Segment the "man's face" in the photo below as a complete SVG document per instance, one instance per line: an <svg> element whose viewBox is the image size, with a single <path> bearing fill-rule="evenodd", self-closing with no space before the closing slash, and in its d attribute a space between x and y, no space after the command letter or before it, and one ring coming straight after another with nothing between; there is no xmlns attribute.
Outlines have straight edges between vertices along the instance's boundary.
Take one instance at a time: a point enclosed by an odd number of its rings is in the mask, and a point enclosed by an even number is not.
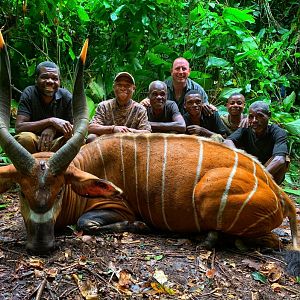
<svg viewBox="0 0 300 300"><path fill-rule="evenodd" d="M244 109L245 105L245 100L244 96L240 95L233 95L228 99L226 107L230 115L235 116L241 115Z"/></svg>
<svg viewBox="0 0 300 300"><path fill-rule="evenodd" d="M198 94L191 94L187 96L186 95L184 107L187 112L192 116L194 117L199 116L201 115L202 107L203 102L201 96Z"/></svg>
<svg viewBox="0 0 300 300"><path fill-rule="evenodd" d="M40 72L36 82L38 89L40 92L42 94L49 97L53 97L53 96L58 89L60 85L60 81L59 74L58 70L55 68L41 67Z"/></svg>
<svg viewBox="0 0 300 300"><path fill-rule="evenodd" d="M158 83L154 83L151 87L149 91L149 97L151 106L154 111L162 111L165 105L167 97L167 91L164 85Z"/></svg>
<svg viewBox="0 0 300 300"><path fill-rule="evenodd" d="M184 59L176 59L173 64L172 70L171 71L171 75L175 83L185 83L190 74L190 72L189 63Z"/></svg>
<svg viewBox="0 0 300 300"><path fill-rule="evenodd" d="M126 77L120 77L114 84L114 91L116 98L121 104L125 104L131 99L135 89L135 85L131 83L131 81Z"/></svg>
<svg viewBox="0 0 300 300"><path fill-rule="evenodd" d="M250 127L252 128L255 133L255 134L260 135L264 134L266 131L269 119L269 115L267 114L259 108L255 109L249 109L249 113L248 118Z"/></svg>

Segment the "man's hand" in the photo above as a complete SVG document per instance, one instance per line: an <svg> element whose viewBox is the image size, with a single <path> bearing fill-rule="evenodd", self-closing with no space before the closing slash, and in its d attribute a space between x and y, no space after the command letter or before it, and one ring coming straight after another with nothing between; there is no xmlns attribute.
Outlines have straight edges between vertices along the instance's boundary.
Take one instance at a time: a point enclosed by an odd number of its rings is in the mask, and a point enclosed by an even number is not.
<svg viewBox="0 0 300 300"><path fill-rule="evenodd" d="M217 109L214 105L206 103L203 103L202 106L202 108L204 115L210 116L211 115L216 111L217 111Z"/></svg>
<svg viewBox="0 0 300 300"><path fill-rule="evenodd" d="M131 129L125 126L114 126L113 131L113 133L119 133L117 132L121 133L132 132Z"/></svg>
<svg viewBox="0 0 300 300"><path fill-rule="evenodd" d="M212 134L212 132L211 132L205 128L201 127L197 125L189 125L191 126L187 126L187 131L189 134L202 136L206 137L210 137Z"/></svg>
<svg viewBox="0 0 300 300"><path fill-rule="evenodd" d="M51 120L52 125L54 126L57 131L61 132L66 139L68 139L72 136L73 126L70 122L59 118L52 117Z"/></svg>
<svg viewBox="0 0 300 300"><path fill-rule="evenodd" d="M243 118L240 123L238 127L241 128L248 128L249 126L249 122L248 117L244 118Z"/></svg>
<svg viewBox="0 0 300 300"><path fill-rule="evenodd" d="M45 129L44 129L41 134L38 144L38 150L43 152L44 151L50 151L51 147L51 144L56 134L56 130L54 127L50 127Z"/></svg>
<svg viewBox="0 0 300 300"><path fill-rule="evenodd" d="M147 98L143 99L140 103L142 105L147 108L148 107L150 107L151 106L150 101L150 99L149 98Z"/></svg>

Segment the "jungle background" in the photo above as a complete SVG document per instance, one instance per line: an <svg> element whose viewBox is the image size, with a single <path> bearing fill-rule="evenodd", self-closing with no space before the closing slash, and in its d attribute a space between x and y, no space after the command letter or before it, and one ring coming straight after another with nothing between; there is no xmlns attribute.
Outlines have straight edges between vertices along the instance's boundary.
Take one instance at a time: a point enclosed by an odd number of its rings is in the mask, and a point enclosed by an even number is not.
<svg viewBox="0 0 300 300"><path fill-rule="evenodd" d="M157 79L163 80L170 76L171 64L175 58L182 56L189 60L192 71L190 77L203 86L209 96L209 101L218 107L220 113L224 113L226 100L232 92L243 92L247 101L246 110L253 101L262 100L270 104L272 112L272 122L277 123L287 131L290 152L292 160L283 187L296 202L299 216L300 176L299 168L300 152L300 72L299 64L300 50L300 5L298 0L291 1L277 0L238 1L108 0L99 1L93 0L42 0L36 1L0 0L0 28L8 47L11 62L13 93L11 127L9 132L14 133L14 120L21 90L35 82L35 67L44 60L52 60L60 66L63 86L71 90L76 60L85 39L89 38L88 58L85 72L86 92L91 118L98 103L112 96L113 79L117 72L128 71L134 75L137 87L134 98L138 102L147 96L148 83ZM84 236L71 226L64 235L58 237L58 250L46 259L32 257L25 252L25 234L18 206L18 197L15 190L0 196L0 299L142 299L210 299L214 298L231 299L300 299L299 289L300 277L292 278L283 272L284 263L280 255L271 256L260 252L234 253L230 250L207 251L199 247L196 241L174 237L140 236L129 234L113 234L97 237ZM287 223L281 227L282 242L290 243ZM0 165L8 164L9 160L0 147Z"/></svg>
<svg viewBox="0 0 300 300"><path fill-rule="evenodd" d="M71 90L76 58L85 39L89 38L90 45L86 70L86 92L89 104L90 118L94 113L95 107L99 102L112 96L113 78L117 72L126 70L134 75L137 85L135 100L139 101L146 97L149 83L157 79L163 80L170 76L171 63L175 58L182 56L189 60L192 70L190 77L203 86L209 96L209 101L219 108L220 113L225 112L224 104L229 95L235 91L239 91L246 95L247 106L257 100L263 100L271 104L273 122L277 123L288 131L290 150L293 161L286 182L294 186L299 186L298 164L300 153L300 87L299 80L300 14L299 1L268 0L250 1L198 1L144 0L140 1L124 0L85 1L81 0L42 0L36 1L0 0L0 28L7 43L11 60L13 89L12 116L16 110L21 90L35 82L35 69L38 63L45 60L51 60L57 63L61 69L62 85ZM3 163L9 162L0 148ZM14 128L12 117L11 131L13 134Z"/></svg>

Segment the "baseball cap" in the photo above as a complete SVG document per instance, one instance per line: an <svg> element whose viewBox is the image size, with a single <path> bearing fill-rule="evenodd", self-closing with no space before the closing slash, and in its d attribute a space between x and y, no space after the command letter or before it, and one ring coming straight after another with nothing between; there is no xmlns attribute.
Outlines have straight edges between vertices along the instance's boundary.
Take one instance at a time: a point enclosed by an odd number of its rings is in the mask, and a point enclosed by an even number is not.
<svg viewBox="0 0 300 300"><path fill-rule="evenodd" d="M119 73L115 76L114 81L118 81L119 78L123 77L127 77L130 81L131 83L135 85L135 81L134 78L130 73L126 72L121 72Z"/></svg>

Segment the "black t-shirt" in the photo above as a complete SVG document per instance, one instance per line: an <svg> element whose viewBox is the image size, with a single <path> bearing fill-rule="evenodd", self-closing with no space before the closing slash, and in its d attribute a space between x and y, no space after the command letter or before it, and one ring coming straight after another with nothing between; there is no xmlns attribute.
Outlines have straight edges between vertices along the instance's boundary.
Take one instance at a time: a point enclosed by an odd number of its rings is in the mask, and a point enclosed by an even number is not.
<svg viewBox="0 0 300 300"><path fill-rule="evenodd" d="M248 153L254 156L256 156L261 163L264 164L273 156L284 156L288 154L287 135L285 131L277 125L273 124L272 125L268 125L266 134L262 137L257 138L254 132L251 128L239 128L228 137L228 139L232 140L237 147L244 149Z"/></svg>
<svg viewBox="0 0 300 300"><path fill-rule="evenodd" d="M214 133L225 135L227 134L227 130L222 121L218 113L219 112L213 112L213 114L209 116L205 115L202 113L200 116L200 126L209 130ZM190 117L188 113L187 113L185 114L184 115L184 119L186 123L186 126L194 125L192 122Z"/></svg>
<svg viewBox="0 0 300 300"><path fill-rule="evenodd" d="M164 123L169 122L173 122L173 118L178 115L180 114L177 104L173 101L167 100L165 104L164 109L162 114L158 116L154 115L151 106L147 107L147 111L148 119L150 122L162 122Z"/></svg>
<svg viewBox="0 0 300 300"><path fill-rule="evenodd" d="M49 104L45 104L40 98L38 90L36 86L28 86L22 93L20 99L17 115L22 115L30 117L30 121L37 121L45 119L52 117L56 117L73 123L72 100L72 94L68 90L61 88L56 92L53 99Z"/></svg>

